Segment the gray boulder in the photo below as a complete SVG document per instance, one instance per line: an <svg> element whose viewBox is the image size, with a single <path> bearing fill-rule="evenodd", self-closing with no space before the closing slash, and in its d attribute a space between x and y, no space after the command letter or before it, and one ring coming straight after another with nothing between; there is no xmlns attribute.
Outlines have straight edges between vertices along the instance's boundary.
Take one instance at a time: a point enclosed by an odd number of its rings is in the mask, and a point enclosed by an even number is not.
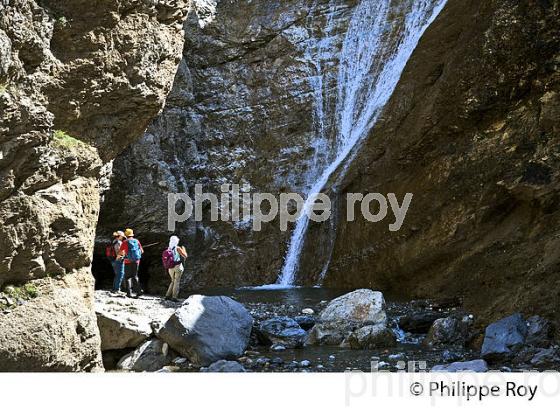
<svg viewBox="0 0 560 410"><path fill-rule="evenodd" d="M369 325L361 328L351 333L343 343L343 345L347 345L353 349L373 349L391 347L395 346L397 341L393 332L381 323L380 325Z"/></svg>
<svg viewBox="0 0 560 410"><path fill-rule="evenodd" d="M156 339L152 339L145 342L132 352L123 357L117 364L117 368L123 370L139 372L147 371L148 372L154 372L159 370L171 363L172 359L168 345L160 340Z"/></svg>
<svg viewBox="0 0 560 410"><path fill-rule="evenodd" d="M482 357L487 361L496 362L502 361L513 357L524 345L527 333L527 326L521 314L517 313L489 325L486 329L481 352Z"/></svg>
<svg viewBox="0 0 560 410"><path fill-rule="evenodd" d="M459 345L464 345L469 337L472 321L468 315L461 318L453 317L440 318L434 321L424 342L425 345L430 346Z"/></svg>
<svg viewBox="0 0 560 410"><path fill-rule="evenodd" d="M196 365L207 366L219 360L224 359L236 358L242 355L248 344L253 323L253 319L243 305L228 297L222 296L215 296L211 297L199 295L193 295L187 299L181 307L175 312L158 332L158 337L165 341L176 351Z"/></svg>
<svg viewBox="0 0 560 410"><path fill-rule="evenodd" d="M230 373L235 373L246 372L246 369L239 363L235 361L220 360L213 363L208 367L200 370L203 372L209 372Z"/></svg>
<svg viewBox="0 0 560 410"><path fill-rule="evenodd" d="M341 344L354 330L370 325L381 325L386 326L387 321L387 317L384 309L385 303L382 293L368 289L360 289L355 291L341 296L331 301L320 314L314 327L311 329L307 343L318 345L336 345Z"/></svg>
<svg viewBox="0 0 560 410"><path fill-rule="evenodd" d="M288 317L277 317L266 320L259 325L259 335L267 344L281 344L288 348L302 347L308 334L299 326L299 325L295 320Z"/></svg>
<svg viewBox="0 0 560 410"><path fill-rule="evenodd" d="M432 371L434 372L452 372L450 373L459 372L475 372L480 373L488 371L488 366L485 360L479 359L475 360L462 362L455 362L450 364L433 366Z"/></svg>

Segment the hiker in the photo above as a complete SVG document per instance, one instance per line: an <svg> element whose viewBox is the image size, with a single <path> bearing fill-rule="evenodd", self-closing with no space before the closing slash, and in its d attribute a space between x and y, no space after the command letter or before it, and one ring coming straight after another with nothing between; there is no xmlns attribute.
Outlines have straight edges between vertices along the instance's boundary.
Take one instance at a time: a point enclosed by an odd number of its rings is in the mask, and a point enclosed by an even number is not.
<svg viewBox="0 0 560 410"><path fill-rule="evenodd" d="M106 256L110 261L113 268L114 274L114 278L112 292L115 293L120 293L122 284L124 277L124 264L122 259L118 258L118 253L119 255L121 245L125 238L124 232L119 230L113 233L113 239L106 249Z"/></svg>
<svg viewBox="0 0 560 410"><path fill-rule="evenodd" d="M171 278L171 282L167 291L165 298L167 300L171 300L176 301L179 293L179 287L181 278L184 271L183 262L188 256L186 250L183 246L179 246L179 238L176 236L171 236L169 243L169 247L163 252L162 257L163 266L168 272Z"/></svg>
<svg viewBox="0 0 560 410"><path fill-rule="evenodd" d="M119 253L119 259L124 260L124 267L126 288L127 296L137 298L144 293L141 288L138 276L138 272L141 258L144 251L140 242L138 239L134 238L134 233L132 229L127 228L124 233L127 239L122 242ZM131 296L133 291L136 296Z"/></svg>

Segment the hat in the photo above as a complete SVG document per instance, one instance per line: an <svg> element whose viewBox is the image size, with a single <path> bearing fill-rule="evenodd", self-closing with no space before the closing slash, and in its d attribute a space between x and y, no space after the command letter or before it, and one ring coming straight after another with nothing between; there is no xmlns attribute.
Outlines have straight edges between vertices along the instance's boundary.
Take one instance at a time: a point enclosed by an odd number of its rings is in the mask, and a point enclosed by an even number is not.
<svg viewBox="0 0 560 410"><path fill-rule="evenodd" d="M124 233L124 236L129 237L135 236L134 235L134 233L132 229L131 228L127 228Z"/></svg>
<svg viewBox="0 0 560 410"><path fill-rule="evenodd" d="M116 232L117 236L123 236L124 238L125 234L124 232L119 230L119 231Z"/></svg>
<svg viewBox="0 0 560 410"><path fill-rule="evenodd" d="M113 232L112 236L114 237L118 237L119 235L118 231L114 231L116 232Z"/></svg>

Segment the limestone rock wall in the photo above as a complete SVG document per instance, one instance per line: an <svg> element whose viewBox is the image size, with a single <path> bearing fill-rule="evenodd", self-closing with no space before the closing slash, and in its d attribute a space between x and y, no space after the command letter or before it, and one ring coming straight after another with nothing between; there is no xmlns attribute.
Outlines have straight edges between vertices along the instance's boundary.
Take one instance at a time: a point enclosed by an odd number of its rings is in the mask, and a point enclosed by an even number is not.
<svg viewBox="0 0 560 410"><path fill-rule="evenodd" d="M463 296L468 309L489 320L517 311L544 313L558 320L559 252L559 135L560 96L559 92L560 34L558 23L559 1L520 1L501 0L464 2L450 0L446 8L425 35L408 65L382 119L370 135L340 188L341 192L395 192L400 199L409 191L414 197L402 230L391 234L387 226L394 218L375 225L361 220L345 223L346 206L342 202L335 246L326 286L367 286L403 297Z"/></svg>
<svg viewBox="0 0 560 410"><path fill-rule="evenodd" d="M212 2L196 0L186 25L183 58L174 85L163 112L152 123L144 137L115 160L110 190L104 198L97 238L100 244L118 227L133 226L146 244L157 244L148 250L144 263L149 290L161 290L169 277L162 271L160 256L171 234L167 229L167 194L171 192L187 192L194 198L194 185L202 184L204 192L219 193L220 185L226 183L245 185L252 192L303 192L309 181L308 174L313 172L311 159L324 153L315 146L314 109L315 95L311 83L318 80L316 61L318 42L326 40L333 51L339 48L349 17L356 2L352 0L245 0ZM262 232L254 232L249 224L211 221L206 208L203 221L180 224L177 230L191 254L184 285L194 287L273 283L282 265L290 233L280 231L277 221L263 225ZM336 53L326 53L322 61L327 81L337 68ZM96 251L101 254L103 245Z"/></svg>
<svg viewBox="0 0 560 410"><path fill-rule="evenodd" d="M160 109L171 86L183 44L182 20L188 11L188 3L182 0L55 1L2 0L0 7L0 292L0 370L91 370L100 366L99 339L92 303L93 279L90 272L95 228L99 211L99 180L101 168L143 132L147 124Z"/></svg>

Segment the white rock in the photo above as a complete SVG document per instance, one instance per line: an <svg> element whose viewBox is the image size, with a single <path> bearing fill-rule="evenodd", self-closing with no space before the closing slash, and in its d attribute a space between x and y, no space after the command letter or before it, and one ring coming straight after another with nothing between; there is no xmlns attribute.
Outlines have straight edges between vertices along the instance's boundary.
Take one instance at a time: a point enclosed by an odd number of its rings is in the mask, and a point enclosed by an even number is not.
<svg viewBox="0 0 560 410"><path fill-rule="evenodd" d="M311 330L307 344L316 344L339 345L355 329L370 325L379 325L386 326L387 318L384 308L385 304L384 298L382 293L368 289L360 289L341 296L331 301L320 314L316 324Z"/></svg>
<svg viewBox="0 0 560 410"><path fill-rule="evenodd" d="M154 333L153 329L158 327L169 318L180 304L164 301L155 297L145 296L141 299L134 299L118 297L107 291L95 291L95 308L101 339L101 347L103 351L110 350L137 347Z"/></svg>

